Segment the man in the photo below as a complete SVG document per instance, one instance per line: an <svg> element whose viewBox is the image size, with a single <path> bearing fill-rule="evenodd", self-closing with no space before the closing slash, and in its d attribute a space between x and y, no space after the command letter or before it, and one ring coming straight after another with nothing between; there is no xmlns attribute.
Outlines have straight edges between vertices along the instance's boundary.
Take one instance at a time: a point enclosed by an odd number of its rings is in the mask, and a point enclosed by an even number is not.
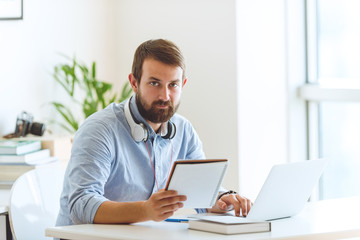
<svg viewBox="0 0 360 240"><path fill-rule="evenodd" d="M72 154L65 175L64 186L61 198L61 208L57 221L57 226L85 223L131 223L151 220L160 221L172 216L174 212L183 206L186 196L178 195L176 191L163 191L173 161L180 159L205 159L201 141L189 121L175 113L179 105L182 89L186 83L184 59L180 51L171 41L159 39L147 41L140 45L136 51L134 57L132 72L129 76L130 83L135 94L129 101L125 101L119 104L112 103L107 108L92 115L84 122L76 134L73 143ZM238 216L241 212L245 217L251 206L251 202L247 199L230 192L222 195L212 209L198 209L198 212L225 212L233 208Z"/></svg>

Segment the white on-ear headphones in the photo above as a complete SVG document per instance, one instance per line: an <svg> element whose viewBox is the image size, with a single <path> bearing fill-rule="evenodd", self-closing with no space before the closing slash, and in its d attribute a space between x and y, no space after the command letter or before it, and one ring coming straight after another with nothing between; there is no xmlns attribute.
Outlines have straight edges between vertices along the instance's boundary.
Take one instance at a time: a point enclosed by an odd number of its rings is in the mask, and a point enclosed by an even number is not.
<svg viewBox="0 0 360 240"><path fill-rule="evenodd" d="M148 132L147 128L143 123L139 123L135 122L135 121L130 108L130 99L128 99L124 106L124 111L126 119L129 125L131 130L131 134L133 138L136 142L140 142L142 141L146 142L148 138ZM165 139L171 139L175 136L176 132L176 127L174 123L169 120L167 124L167 129L162 127L160 131L160 135Z"/></svg>

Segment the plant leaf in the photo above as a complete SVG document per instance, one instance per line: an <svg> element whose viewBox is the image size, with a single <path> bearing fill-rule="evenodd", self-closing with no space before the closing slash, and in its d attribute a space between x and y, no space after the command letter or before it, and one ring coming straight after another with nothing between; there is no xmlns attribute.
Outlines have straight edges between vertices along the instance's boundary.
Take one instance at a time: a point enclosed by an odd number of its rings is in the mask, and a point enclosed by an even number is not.
<svg viewBox="0 0 360 240"><path fill-rule="evenodd" d="M51 103L56 109L67 123L72 127L74 133L78 128L78 123L71 112L69 108L65 107L63 104L56 102L51 102Z"/></svg>
<svg viewBox="0 0 360 240"><path fill-rule="evenodd" d="M97 63L93 62L92 67L92 78L95 79L96 77L96 64Z"/></svg>
<svg viewBox="0 0 360 240"><path fill-rule="evenodd" d="M119 100L118 98L118 102L121 102L130 97L133 91L129 83L130 82L126 82L123 86L121 94Z"/></svg>
<svg viewBox="0 0 360 240"><path fill-rule="evenodd" d="M92 100L85 99L83 105L83 111L85 115L85 118L89 117L91 115L97 111L97 108L98 104L94 101L90 101Z"/></svg>
<svg viewBox="0 0 360 240"><path fill-rule="evenodd" d="M66 92L69 95L70 99L73 103L81 105L84 118L86 118L100 109L104 108L112 102L116 102L117 94L112 94L111 91L113 85L111 83L100 81L96 79L96 61L92 62L90 70L86 65L78 61L75 57L71 58L64 56L67 60L70 60L70 64L67 63L63 64L59 64L55 66L53 76L55 80ZM73 132L77 130L79 126L79 121L74 116L71 111L71 107L67 107L58 102L53 102L51 103L64 120L66 124L59 123L65 130ZM130 97L132 93L132 89L128 81L122 88L119 100L120 102Z"/></svg>

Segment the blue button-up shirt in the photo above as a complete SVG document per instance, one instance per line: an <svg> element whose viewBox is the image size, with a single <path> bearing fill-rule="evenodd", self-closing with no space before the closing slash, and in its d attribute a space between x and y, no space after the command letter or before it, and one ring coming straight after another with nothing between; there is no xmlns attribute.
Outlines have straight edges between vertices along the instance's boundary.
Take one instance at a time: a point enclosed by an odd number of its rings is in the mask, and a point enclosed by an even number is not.
<svg viewBox="0 0 360 240"><path fill-rule="evenodd" d="M136 105L134 96L129 103L133 116L137 122L142 122L148 128L149 136L147 143L149 153L144 141L138 143L132 139L129 125L124 114L124 102L118 104L112 103L106 108L92 115L83 123L74 137L71 157L65 174L63 190L60 201L61 206L56 225L60 226L85 223L92 223L98 207L106 200L125 202L147 200L157 189L155 181L154 172L151 161L154 165L156 178L160 189L165 187L169 171L174 160L181 159L204 159L205 157L200 139L189 121L176 113L170 120L176 125L176 136L171 140L165 139L155 132L140 114ZM151 162L149 158L150 152Z"/></svg>

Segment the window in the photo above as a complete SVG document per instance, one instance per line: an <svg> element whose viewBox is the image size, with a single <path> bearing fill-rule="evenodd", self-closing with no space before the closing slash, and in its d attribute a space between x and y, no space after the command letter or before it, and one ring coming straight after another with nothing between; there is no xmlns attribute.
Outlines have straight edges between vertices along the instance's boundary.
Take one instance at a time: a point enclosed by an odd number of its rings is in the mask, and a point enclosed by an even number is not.
<svg viewBox="0 0 360 240"><path fill-rule="evenodd" d="M306 9L307 15L307 84L300 89L300 96L307 101L308 125L308 150L309 158L323 157L329 159L329 164L324 173L320 183L319 199L325 199L360 195L360 150L360 27L360 17L358 13L360 8L360 1L356 0L308 0Z"/></svg>

